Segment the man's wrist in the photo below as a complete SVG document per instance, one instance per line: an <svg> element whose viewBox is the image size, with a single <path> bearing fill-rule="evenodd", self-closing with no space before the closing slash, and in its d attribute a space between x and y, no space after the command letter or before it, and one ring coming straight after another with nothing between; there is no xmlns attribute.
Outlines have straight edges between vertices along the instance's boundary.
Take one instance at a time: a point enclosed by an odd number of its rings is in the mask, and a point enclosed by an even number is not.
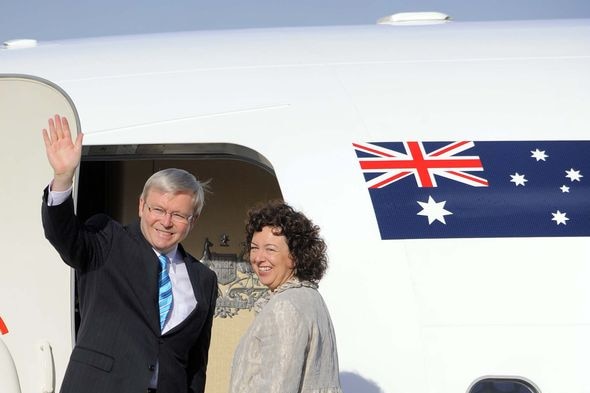
<svg viewBox="0 0 590 393"><path fill-rule="evenodd" d="M65 191L72 187L73 180L73 176L67 175L55 175L53 180L51 184L51 191L56 191L58 192Z"/></svg>

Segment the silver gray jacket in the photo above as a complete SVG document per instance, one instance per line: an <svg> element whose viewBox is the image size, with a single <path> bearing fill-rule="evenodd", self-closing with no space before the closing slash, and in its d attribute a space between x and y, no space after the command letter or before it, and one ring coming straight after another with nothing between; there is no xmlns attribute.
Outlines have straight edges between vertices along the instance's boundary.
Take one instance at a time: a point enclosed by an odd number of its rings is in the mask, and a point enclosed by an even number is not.
<svg viewBox="0 0 590 393"><path fill-rule="evenodd" d="M242 338L234 354L229 393L342 393L339 381L339 370L335 334L328 310L314 283L293 278L280 286L274 292L270 292L258 301L257 306L261 310Z"/></svg>

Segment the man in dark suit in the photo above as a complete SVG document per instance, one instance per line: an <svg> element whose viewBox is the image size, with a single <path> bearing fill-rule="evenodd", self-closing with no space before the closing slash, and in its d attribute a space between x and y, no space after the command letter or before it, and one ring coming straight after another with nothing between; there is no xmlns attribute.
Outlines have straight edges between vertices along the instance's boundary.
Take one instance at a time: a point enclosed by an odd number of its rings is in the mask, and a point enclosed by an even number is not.
<svg viewBox="0 0 590 393"><path fill-rule="evenodd" d="M44 192L42 210L43 224L46 236L65 262L77 271L81 321L76 342L61 387L61 393L203 393L212 323L217 295L217 281L214 273L186 252L180 243L188 235L201 211L204 201L204 185L188 172L178 169L168 169L155 173L146 183L139 201L139 221L126 227L104 215L95 215L82 224L75 215L71 192L74 173L80 162L83 134L73 142L67 120L57 115L49 121L49 130L42 130L48 160L54 171L54 179Z"/></svg>

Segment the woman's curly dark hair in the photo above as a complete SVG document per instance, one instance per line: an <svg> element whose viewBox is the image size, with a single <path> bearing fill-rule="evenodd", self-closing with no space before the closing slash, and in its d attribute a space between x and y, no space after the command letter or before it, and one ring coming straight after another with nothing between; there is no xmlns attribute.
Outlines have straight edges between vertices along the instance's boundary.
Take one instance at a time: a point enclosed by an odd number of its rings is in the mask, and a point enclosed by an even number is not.
<svg viewBox="0 0 590 393"><path fill-rule="evenodd" d="M267 226L276 229L275 234L285 236L291 257L295 263L295 276L301 280L308 280L317 283L323 276L327 268L327 248L324 241L319 235L319 227L300 212L295 211L292 207L281 201L271 201L250 209L246 225L246 250L248 258L251 247L251 243L254 233L260 231Z"/></svg>

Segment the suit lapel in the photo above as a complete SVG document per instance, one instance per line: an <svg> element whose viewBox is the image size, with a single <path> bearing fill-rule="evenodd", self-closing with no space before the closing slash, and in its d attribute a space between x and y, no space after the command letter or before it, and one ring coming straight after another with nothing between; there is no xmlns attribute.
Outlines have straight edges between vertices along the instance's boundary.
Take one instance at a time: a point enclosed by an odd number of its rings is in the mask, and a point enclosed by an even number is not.
<svg viewBox="0 0 590 393"><path fill-rule="evenodd" d="M158 296L158 269L159 263L158 258L154 251L141 232L138 220L127 227L130 234L135 237L140 247L137 247L136 261L132 262L133 269L129 279L131 288L145 313L148 324L156 334L160 335Z"/></svg>

